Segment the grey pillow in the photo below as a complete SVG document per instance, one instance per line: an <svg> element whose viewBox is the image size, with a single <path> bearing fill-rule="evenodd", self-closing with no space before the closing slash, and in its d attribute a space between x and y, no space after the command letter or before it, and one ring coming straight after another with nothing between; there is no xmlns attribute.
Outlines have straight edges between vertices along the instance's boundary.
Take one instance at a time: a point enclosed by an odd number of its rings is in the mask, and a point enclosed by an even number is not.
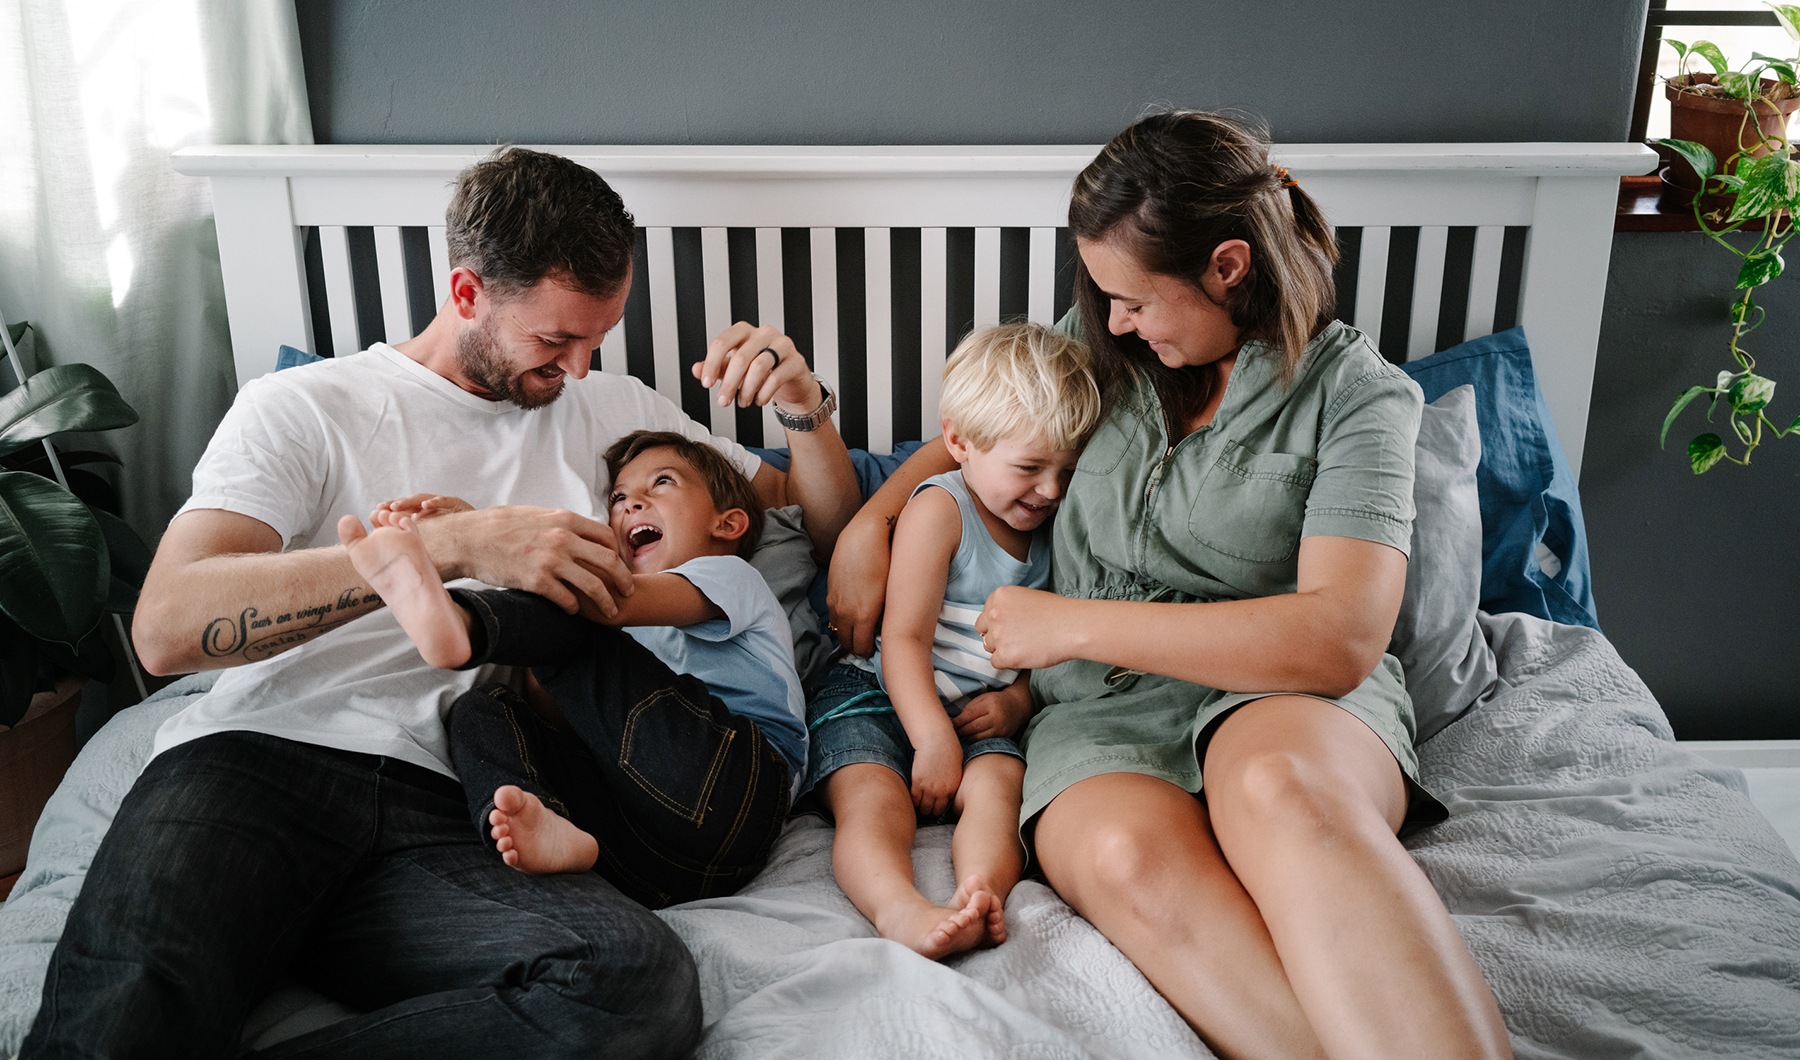
<svg viewBox="0 0 1800 1060"><path fill-rule="evenodd" d="M804 531L799 504L766 510L764 528L756 549L749 560L771 587L788 616L794 643L796 667L804 688L829 665L831 648L820 620L809 599L809 589L818 572L811 541Z"/></svg>
<svg viewBox="0 0 1800 1060"><path fill-rule="evenodd" d="M1415 515L1404 597L1389 650L1402 664L1415 715L1415 743L1423 743L1494 691L1497 675L1494 654L1476 624L1482 569L1482 529L1475 473L1481 454L1473 387L1463 384L1423 408L1415 456Z"/></svg>

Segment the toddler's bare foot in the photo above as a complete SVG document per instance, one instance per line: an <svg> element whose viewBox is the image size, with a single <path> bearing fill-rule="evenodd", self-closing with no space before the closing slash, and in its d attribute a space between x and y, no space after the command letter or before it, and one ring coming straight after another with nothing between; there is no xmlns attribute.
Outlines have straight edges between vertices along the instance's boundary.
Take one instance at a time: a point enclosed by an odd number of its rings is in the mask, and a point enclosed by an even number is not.
<svg viewBox="0 0 1800 1060"><path fill-rule="evenodd" d="M900 942L929 959L938 959L975 948L986 937L986 915L993 896L982 890L960 906L939 906L923 900L883 917L876 925L881 937Z"/></svg>
<svg viewBox="0 0 1800 1060"><path fill-rule="evenodd" d="M541 874L585 872L597 862L598 846L594 837L544 805L538 797L513 785L504 785L495 790L495 808L489 815L490 833L505 864L525 872Z"/></svg>
<svg viewBox="0 0 1800 1060"><path fill-rule="evenodd" d="M355 515L341 517L337 531L355 569L383 599L428 664L448 669L466 664L470 658L469 617L458 607L445 589L420 537L408 527L382 526L367 532Z"/></svg>
<svg viewBox="0 0 1800 1060"><path fill-rule="evenodd" d="M964 877L950 903L952 907L964 907L976 894L986 894L990 901L984 917L985 945L998 945L1006 941L1007 935L1004 911L1004 899L978 875L972 874Z"/></svg>

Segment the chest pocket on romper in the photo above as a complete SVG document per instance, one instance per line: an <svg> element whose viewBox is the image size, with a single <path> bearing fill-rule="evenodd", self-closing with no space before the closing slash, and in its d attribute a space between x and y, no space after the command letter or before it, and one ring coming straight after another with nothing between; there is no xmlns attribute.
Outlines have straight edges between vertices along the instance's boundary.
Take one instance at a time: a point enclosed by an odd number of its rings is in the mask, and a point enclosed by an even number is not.
<svg viewBox="0 0 1800 1060"><path fill-rule="evenodd" d="M1306 456L1256 453L1231 441L1203 481L1189 513L1189 531L1200 545L1230 557L1258 564L1291 560L1297 553L1307 500L1316 472L1316 461Z"/></svg>

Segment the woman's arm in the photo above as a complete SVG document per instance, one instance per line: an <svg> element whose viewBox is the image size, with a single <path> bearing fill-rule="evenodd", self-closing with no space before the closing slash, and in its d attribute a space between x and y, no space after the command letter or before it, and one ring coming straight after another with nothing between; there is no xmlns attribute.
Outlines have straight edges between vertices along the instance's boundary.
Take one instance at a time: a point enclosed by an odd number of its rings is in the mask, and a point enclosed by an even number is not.
<svg viewBox="0 0 1800 1060"><path fill-rule="evenodd" d="M918 484L931 476L957 469L940 437L927 442L890 475L881 488L863 505L843 531L830 563L828 581L828 620L843 646L854 654L865 656L873 654L876 634L882 619L890 565L889 547L896 521Z"/></svg>
<svg viewBox="0 0 1800 1060"><path fill-rule="evenodd" d="M1078 657L1227 690L1282 690L1336 697L1349 693L1372 673L1391 638L1404 588L1406 556L1390 546L1352 538L1314 536L1301 540L1296 593L1217 603L1157 603L1072 599L1034 590L1005 586L991 595L977 626L992 645L993 664L1000 667L1038 668Z"/></svg>
<svg viewBox="0 0 1800 1060"><path fill-rule="evenodd" d="M943 813L961 782L963 748L935 687L932 649L952 559L961 541L961 518L955 499L946 491L932 487L912 498L901 514L895 530L881 645L882 681L914 751L911 792L917 808L929 817Z"/></svg>

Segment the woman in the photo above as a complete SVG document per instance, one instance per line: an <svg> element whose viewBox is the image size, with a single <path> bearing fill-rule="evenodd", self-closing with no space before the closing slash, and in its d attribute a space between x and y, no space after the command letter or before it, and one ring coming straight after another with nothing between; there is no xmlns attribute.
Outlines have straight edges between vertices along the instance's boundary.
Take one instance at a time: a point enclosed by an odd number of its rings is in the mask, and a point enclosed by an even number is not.
<svg viewBox="0 0 1800 1060"><path fill-rule="evenodd" d="M1129 957L1217 1053L1227 1056L1481 1057L1511 1055L1496 1002L1439 898L1396 837L1400 827L1442 819L1443 806L1417 785L1412 715L1398 662L1385 653L1402 596L1412 514L1412 452L1422 403L1416 386L1333 314L1335 238L1315 203L1268 155L1261 137L1219 115L1180 111L1147 117L1115 138L1075 181L1069 220L1079 254L1075 302L1086 338L1115 370L1109 416L1084 453L1055 528L1055 594L1006 587L992 595L978 625L998 665L1033 669L1034 697L1045 704L1028 728L1023 828L1051 885ZM867 547L838 548L832 618L854 647L867 632ZM893 498L879 495L847 532L856 546L875 544ZM940 458L929 452L910 464L897 488Z"/></svg>

